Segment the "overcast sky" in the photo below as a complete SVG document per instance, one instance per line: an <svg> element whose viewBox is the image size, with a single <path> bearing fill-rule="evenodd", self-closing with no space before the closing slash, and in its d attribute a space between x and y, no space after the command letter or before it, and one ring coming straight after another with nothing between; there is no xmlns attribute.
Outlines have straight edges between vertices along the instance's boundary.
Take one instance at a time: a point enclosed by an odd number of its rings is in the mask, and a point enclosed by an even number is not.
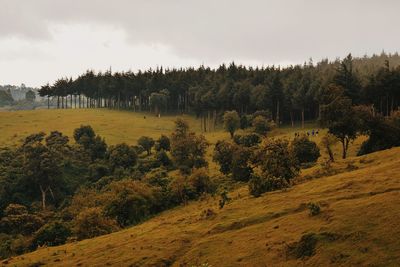
<svg viewBox="0 0 400 267"><path fill-rule="evenodd" d="M63 76L75 77L87 69L104 70L111 66L113 71L145 69L158 66L181 67L207 65L214 67L223 62L233 61L247 65L284 65L302 63L312 57L314 61L327 57L331 59L344 56L350 52L357 56L376 53L398 51L400 43L400 0L236 0L139 0L0 0L0 84L26 84L32 86L39 86Z"/></svg>

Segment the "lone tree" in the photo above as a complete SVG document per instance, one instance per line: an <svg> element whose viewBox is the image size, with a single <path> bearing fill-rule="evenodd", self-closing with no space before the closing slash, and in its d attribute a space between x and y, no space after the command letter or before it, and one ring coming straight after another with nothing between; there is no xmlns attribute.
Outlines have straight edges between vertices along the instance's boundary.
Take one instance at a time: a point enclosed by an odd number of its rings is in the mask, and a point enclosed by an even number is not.
<svg viewBox="0 0 400 267"><path fill-rule="evenodd" d="M146 151L148 156L149 155L151 154L151 150L155 143L155 142L151 137L145 136L143 136L138 139L138 145L142 146Z"/></svg>
<svg viewBox="0 0 400 267"><path fill-rule="evenodd" d="M338 96L330 103L321 107L321 116L320 123L323 127L327 127L329 129L329 133L337 137L342 145L342 158L345 159L347 155L349 144L352 141L357 137L360 125L360 121L358 117L356 112L352 106L352 102L349 98L342 96Z"/></svg>
<svg viewBox="0 0 400 267"><path fill-rule="evenodd" d="M240 118L237 112L235 111L226 111L223 116L224 127L226 131L228 131L230 134L231 138L233 138L235 132L240 126Z"/></svg>
<svg viewBox="0 0 400 267"><path fill-rule="evenodd" d="M175 130L172 134L170 139L171 141L171 154L173 159L177 166L191 169L194 168L198 168L207 166L207 162L205 159L206 150L209 144L208 143L203 135L197 135L193 132L190 132L188 124L183 120L179 118L175 122Z"/></svg>

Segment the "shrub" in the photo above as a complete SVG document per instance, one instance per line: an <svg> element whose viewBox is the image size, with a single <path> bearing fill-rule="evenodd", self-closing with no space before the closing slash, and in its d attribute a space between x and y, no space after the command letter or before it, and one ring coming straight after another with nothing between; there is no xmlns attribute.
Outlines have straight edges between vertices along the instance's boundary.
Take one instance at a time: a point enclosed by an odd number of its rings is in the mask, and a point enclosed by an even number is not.
<svg viewBox="0 0 400 267"><path fill-rule="evenodd" d="M188 182L191 187L193 188L197 195L198 196L199 196L204 193L212 193L214 190L214 186L212 182L211 181L206 169L204 168L200 168L202 169L195 169L192 173L188 178Z"/></svg>
<svg viewBox="0 0 400 267"><path fill-rule="evenodd" d="M288 181L298 175L299 171L299 165L297 160L289 150L287 140L280 139L272 140L269 140L259 149L255 160L260 167L263 172L275 177L280 177Z"/></svg>
<svg viewBox="0 0 400 267"><path fill-rule="evenodd" d="M220 171L225 174L232 174L232 179L239 181L248 181L249 178L252 172L252 168L250 166L250 160L252 155L252 151L249 148L241 146L225 141L218 141L215 146L214 151L213 160L220 165Z"/></svg>
<svg viewBox="0 0 400 267"><path fill-rule="evenodd" d="M145 136L143 136L138 139L138 145L142 146L145 151L147 151L147 154L150 155L151 153L151 148L154 146L155 142L151 137Z"/></svg>
<svg viewBox="0 0 400 267"><path fill-rule="evenodd" d="M316 143L312 141L310 141L308 137L304 136L302 136L294 139L291 144L291 150L294 155L294 156L300 164L316 162L320 156L320 151Z"/></svg>
<svg viewBox="0 0 400 267"><path fill-rule="evenodd" d="M108 218L103 215L101 208L97 207L87 208L81 211L75 219L74 222L74 231L77 236L79 240L96 237L97 236L107 234L112 232L118 229L118 226L115 220Z"/></svg>
<svg viewBox="0 0 400 267"><path fill-rule="evenodd" d="M55 246L63 244L67 241L68 237L72 234L69 228L65 223L59 222L52 222L47 224L42 227L35 233L34 238L32 243L33 243L34 248L45 245L50 246Z"/></svg>
<svg viewBox="0 0 400 267"><path fill-rule="evenodd" d="M240 128L242 129L246 129L250 127L251 125L252 118L251 115L242 115L240 118Z"/></svg>
<svg viewBox="0 0 400 267"><path fill-rule="evenodd" d="M261 143L261 137L259 134L255 133L249 133L251 134L239 135L235 135L233 139L236 144L241 145L248 147L251 147L256 146Z"/></svg>
<svg viewBox="0 0 400 267"><path fill-rule="evenodd" d="M273 122L272 121L268 121L265 117L261 116L258 116L253 119L252 123L255 132L261 135L266 135L267 132L271 131L274 126Z"/></svg>
<svg viewBox="0 0 400 267"><path fill-rule="evenodd" d="M175 123L175 130L172 134L171 139L171 154L175 164L180 168L183 166L188 169L204 167L208 165L207 161L205 159L206 150L209 144L208 143L203 135L198 136L193 132L189 132L189 127L187 123L181 119L178 119Z"/></svg>
<svg viewBox="0 0 400 267"><path fill-rule="evenodd" d="M282 189L288 187L289 185L285 179L266 174L267 175L252 175L251 179L249 181L249 190L250 194L256 197L260 197L263 193Z"/></svg>
<svg viewBox="0 0 400 267"><path fill-rule="evenodd" d="M178 204L182 203L185 204L191 199L195 199L197 195L195 190L191 184L189 184L188 179L184 176L179 176L175 177L171 182L169 186L169 190L171 193L171 200L174 204Z"/></svg>
<svg viewBox="0 0 400 267"><path fill-rule="evenodd" d="M163 150L161 150L157 152L156 156L156 160L163 166L167 167L172 165L172 161L171 160L168 156L166 152Z"/></svg>
<svg viewBox="0 0 400 267"><path fill-rule="evenodd" d="M110 184L105 190L108 196L107 202L105 206L105 213L108 217L115 218L119 225L124 226L138 223L152 214L160 211L158 205L163 205L160 203L158 192L156 192L154 188L142 182L125 179L126 180L117 181Z"/></svg>
<svg viewBox="0 0 400 267"><path fill-rule="evenodd" d="M161 135L159 139L157 141L155 145L155 149L158 151L164 150L165 151L169 151L170 149L170 140L167 136L163 135Z"/></svg>
<svg viewBox="0 0 400 267"><path fill-rule="evenodd" d="M252 117L253 119L259 116L263 117L268 120L271 120L272 118L272 113L268 110L258 110L252 114Z"/></svg>
<svg viewBox="0 0 400 267"><path fill-rule="evenodd" d="M110 173L109 166L105 163L107 162L98 161L98 160L94 162L95 163L89 165L89 180L92 182L96 182L103 177L109 175Z"/></svg>
<svg viewBox="0 0 400 267"><path fill-rule="evenodd" d="M34 214L30 214L25 206L17 204L9 204L5 210L4 213L5 216L0 220L0 230L5 233L12 234L17 234L30 235L40 228L44 223L42 218Z"/></svg>
<svg viewBox="0 0 400 267"><path fill-rule="evenodd" d="M313 203L311 202L307 204L307 206L309 210L310 215L312 216L316 216L316 215L320 214L321 209L320 207L317 203Z"/></svg>
<svg viewBox="0 0 400 267"><path fill-rule="evenodd" d="M114 169L116 168L120 168L127 169L133 167L137 162L137 156L136 151L133 147L128 145L124 143L120 144L118 144L114 146L111 146L109 150L109 160Z"/></svg>
<svg viewBox="0 0 400 267"><path fill-rule="evenodd" d="M231 138L233 138L234 134L234 133L240 126L240 118L237 112L235 111L226 111L223 116L224 128L224 129L230 133Z"/></svg>

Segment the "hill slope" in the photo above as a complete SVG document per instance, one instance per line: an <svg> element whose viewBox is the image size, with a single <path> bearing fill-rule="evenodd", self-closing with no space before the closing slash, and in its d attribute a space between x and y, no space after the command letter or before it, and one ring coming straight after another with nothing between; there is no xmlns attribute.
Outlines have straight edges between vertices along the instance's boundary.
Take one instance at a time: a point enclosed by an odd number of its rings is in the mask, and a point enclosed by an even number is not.
<svg viewBox="0 0 400 267"><path fill-rule="evenodd" d="M361 157L349 159L345 164L351 163L348 172L312 180L295 186L286 191L268 193L259 198L254 198L248 195L246 186L230 194L233 200L220 211L217 199L210 198L168 211L140 225L116 233L57 247L39 249L35 252L4 261L2 265L17 266L37 266L41 264L60 266L102 266L106 265L127 266L195 266L207 263L212 266L293 266L302 264L324 266L334 265L347 266L398 266L400 262L400 212L400 147ZM321 213L316 216L310 216L307 206L308 202L318 202L321 206ZM203 214L208 209L214 211Z"/></svg>

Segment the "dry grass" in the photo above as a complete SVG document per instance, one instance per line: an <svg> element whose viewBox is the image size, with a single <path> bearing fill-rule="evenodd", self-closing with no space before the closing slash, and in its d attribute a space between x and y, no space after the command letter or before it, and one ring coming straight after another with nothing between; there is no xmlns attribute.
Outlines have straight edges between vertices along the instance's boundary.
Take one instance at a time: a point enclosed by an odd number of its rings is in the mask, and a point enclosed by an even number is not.
<svg viewBox="0 0 400 267"><path fill-rule="evenodd" d="M230 194L233 200L220 211L215 198L210 198L168 211L140 225L113 234L56 247L39 249L38 251L8 260L9 266L27 266L37 263L55 266L197 266L207 262L211 266L397 266L400 262L400 229L399 224L400 214L400 147L357 158L348 159L359 169L344 173L312 180L292 187L288 190L268 193L259 198L249 196L246 186ZM301 258L291 252L300 246L298 242L302 236L309 233L313 233L317 241L313 256ZM322 212L316 216L310 216L306 204L310 202L319 203ZM201 213L210 208L215 214L207 218Z"/></svg>
<svg viewBox="0 0 400 267"><path fill-rule="evenodd" d="M167 211L140 225L116 233L57 247L45 248L2 262L6 266L38 266L42 264L53 266L196 266L206 263L213 266L400 266L400 260L400 212L400 147L360 157L352 157L344 161L338 161L332 168L342 173L302 182L287 190L268 193L259 198L249 196L247 188L243 187L229 194L232 199L221 211L218 207L218 198L209 198ZM43 111L0 113L1 136L0 144L14 143L16 139L11 135L18 130L21 135L40 130L47 131L57 129L70 135L73 129L80 125L89 123L112 144L123 141L133 144L140 135L156 136L171 131L173 117L143 119L143 114L99 110L71 111ZM317 241L312 256L298 257L299 243L303 235L312 233ZM310 201L321 205L321 214L310 217L307 205ZM293 136L294 129L281 128L274 131L273 136ZM219 131L205 135L210 142L229 136L225 133ZM303 172L303 177L310 177L321 169L318 165ZM357 140L349 154L353 155L362 140ZM199 129L194 118L187 117L194 128ZM28 121L28 124L18 125L17 121ZM45 124L50 120L54 124ZM209 209L214 212L203 212Z"/></svg>

